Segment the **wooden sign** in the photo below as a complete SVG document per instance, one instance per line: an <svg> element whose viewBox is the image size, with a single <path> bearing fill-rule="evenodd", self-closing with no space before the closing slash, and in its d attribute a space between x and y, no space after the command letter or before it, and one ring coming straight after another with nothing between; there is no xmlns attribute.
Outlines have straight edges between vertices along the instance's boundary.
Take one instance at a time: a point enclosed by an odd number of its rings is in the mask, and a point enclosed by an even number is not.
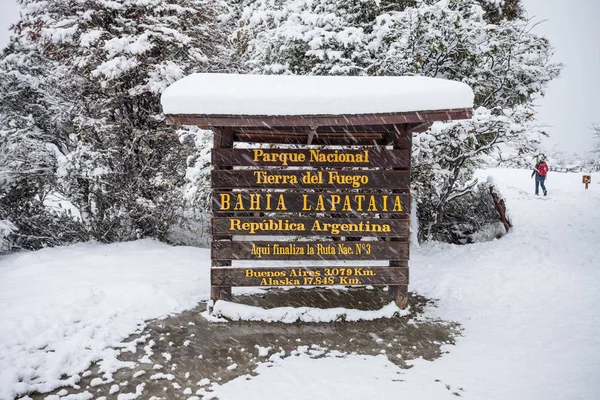
<svg viewBox="0 0 600 400"><path fill-rule="evenodd" d="M448 121L472 118L472 108L440 108L433 110L376 112L373 108L357 109L349 114L329 114L327 110L305 114L302 106L284 115L251 115L227 114L232 111L223 107L224 114L213 108L182 114L165 113L168 124L193 125L213 130L213 138L211 184L212 188L211 251L211 300L232 299L232 286L262 286L387 285L388 295L401 309L407 306L409 277L408 270L411 200L410 189L411 153L413 133L426 131L434 121ZM318 261L322 260L352 260L352 266L337 267L319 266L295 267L297 261ZM368 266L371 260L385 260L389 266ZM236 260L250 260L247 267L238 267ZM264 266L269 263L270 259L276 261L278 266ZM346 76L340 85L348 84ZM287 81L281 80L282 89Z"/></svg>
<svg viewBox="0 0 600 400"><path fill-rule="evenodd" d="M216 285L247 286L313 286L336 285L375 285L380 284L391 285L408 285L408 268L381 267L363 266L336 266L326 267L239 267L233 268L225 267L211 269L211 281Z"/></svg>
<svg viewBox="0 0 600 400"><path fill-rule="evenodd" d="M589 175L583 175L582 181L585 185L585 188L588 189L588 185L591 184L591 176Z"/></svg>
<svg viewBox="0 0 600 400"><path fill-rule="evenodd" d="M373 148L362 150L287 149L246 149L214 148L212 152L212 164L218 166L275 166L292 167L296 166L309 167L350 167L371 168L386 167L404 169L410 169L410 150L393 150Z"/></svg>
<svg viewBox="0 0 600 400"><path fill-rule="evenodd" d="M225 218L213 218L211 228L213 236L254 235L261 235L265 236L274 235L313 236L336 236L369 237L392 237L407 238L409 234L409 219L385 219L373 218L369 219L347 218L304 218L256 217L227 217Z"/></svg>
<svg viewBox="0 0 600 400"><path fill-rule="evenodd" d="M408 259L409 253L409 246L407 241L402 242L398 241L391 242L385 241L302 241L213 241L211 247L211 259L216 260L303 260L307 259L320 260L380 260L395 259L399 260Z"/></svg>
<svg viewBox="0 0 600 400"><path fill-rule="evenodd" d="M267 192L247 191L245 192L213 192L213 212L245 212L250 211L288 213L360 213L383 214L410 214L410 193L328 193L312 192L308 193L287 191L283 192Z"/></svg>
<svg viewBox="0 0 600 400"><path fill-rule="evenodd" d="M366 171L344 170L241 170L232 171L212 170L212 183L214 188L259 188L268 189L275 188L279 189L288 188L357 189L401 189L408 190L410 186L410 171L392 171L378 170Z"/></svg>

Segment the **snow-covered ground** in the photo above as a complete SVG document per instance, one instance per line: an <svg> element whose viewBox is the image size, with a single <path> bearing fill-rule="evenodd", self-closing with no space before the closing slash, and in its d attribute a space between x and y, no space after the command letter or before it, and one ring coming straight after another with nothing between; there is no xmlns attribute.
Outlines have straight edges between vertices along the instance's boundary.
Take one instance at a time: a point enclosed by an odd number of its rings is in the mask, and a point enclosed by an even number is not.
<svg viewBox="0 0 600 400"><path fill-rule="evenodd" d="M492 170L480 173L481 178L492 175L504 195L514 226L513 231L502 240L463 247L436 245L425 247L414 253L411 262L412 290L440 299L438 312L444 318L460 321L465 329L465 335L446 357L419 369L421 374L463 387L472 398L499 399L599 399L600 393L600 315L598 308L600 297L600 184L585 190L579 174L550 173L546 181L549 197L534 196L534 182L527 170Z"/></svg>
<svg viewBox="0 0 600 400"><path fill-rule="evenodd" d="M441 358L434 361L414 360L412 369L402 371L383 356L335 355L314 360L304 352L257 367L259 375L249 380L245 376L213 388L220 400L237 399L373 398L456 399L455 393L467 399L600 399L600 315L597 304L600 299L600 185L593 184L587 192L581 182L581 174L551 173L547 180L548 198L533 196L533 182L527 170L490 170L479 173L482 180L491 174L505 198L515 228L501 240L465 246L433 244L412 249L410 290L438 300L438 307L427 310L428 315L461 322L465 335ZM8 399L27 388L43 390L55 386L62 374L82 373L93 359L104 359L103 368L108 371L117 367L114 348L143 321L189 308L208 297L208 251L183 247L171 247L148 240L115 245L87 244L2 257L0 268L0 399Z"/></svg>
<svg viewBox="0 0 600 400"><path fill-rule="evenodd" d="M149 240L108 245L84 244L4 256L0 262L0 399L12 399L15 392L22 393L31 390L48 391L59 386L77 382L77 374L86 370L93 360L103 360L102 369L109 373L119 366L116 352L111 347L120 347L123 340L132 333L146 320L191 308L209 297L209 277L208 250L188 247L173 247ZM62 375L72 376L61 382Z"/></svg>

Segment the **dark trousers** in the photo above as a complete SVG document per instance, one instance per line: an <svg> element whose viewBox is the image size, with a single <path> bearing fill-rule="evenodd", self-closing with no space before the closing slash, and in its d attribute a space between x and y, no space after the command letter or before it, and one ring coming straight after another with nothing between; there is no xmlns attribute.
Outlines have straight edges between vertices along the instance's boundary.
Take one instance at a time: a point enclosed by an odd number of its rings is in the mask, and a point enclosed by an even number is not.
<svg viewBox="0 0 600 400"><path fill-rule="evenodd" d="M546 193L545 181L546 177L544 176L536 175L535 184L535 194L538 195L539 193L539 187L540 185L544 193Z"/></svg>

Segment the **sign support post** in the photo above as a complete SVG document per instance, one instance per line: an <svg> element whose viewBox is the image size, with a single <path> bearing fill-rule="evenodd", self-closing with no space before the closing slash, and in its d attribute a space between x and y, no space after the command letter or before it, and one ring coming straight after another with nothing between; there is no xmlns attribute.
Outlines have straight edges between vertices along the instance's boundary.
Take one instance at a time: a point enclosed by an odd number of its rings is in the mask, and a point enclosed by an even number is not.
<svg viewBox="0 0 600 400"><path fill-rule="evenodd" d="M233 148L234 138L232 128L214 128L213 149L226 149ZM231 300L232 286L215 286L211 281L211 300ZM217 268L231 266L232 262L229 260L216 260L211 257L211 270ZM231 241L232 237L230 236L224 236L220 237L214 237L213 240ZM231 167L223 167L223 169L228 170L234 169Z"/></svg>
<svg viewBox="0 0 600 400"><path fill-rule="evenodd" d="M582 182L583 183L585 184L585 188L587 191L588 187L588 186L591 182L591 176L589 175L583 175Z"/></svg>
<svg viewBox="0 0 600 400"><path fill-rule="evenodd" d="M396 125L395 127L397 134L393 136L393 149L398 150L407 150L411 153L412 143L412 133L407 131L406 126ZM402 309L406 308L408 301L408 283L405 285L390 285L388 288L388 293L391 299ZM408 259L404 260L397 260L390 260L389 263L390 267L401 268L404 270L408 281L409 273ZM411 159L409 156L407 169L411 172ZM396 241L401 239L396 238L392 238L391 241ZM400 217L397 216L391 216L396 219ZM410 223L410 215L409 217L408 223Z"/></svg>

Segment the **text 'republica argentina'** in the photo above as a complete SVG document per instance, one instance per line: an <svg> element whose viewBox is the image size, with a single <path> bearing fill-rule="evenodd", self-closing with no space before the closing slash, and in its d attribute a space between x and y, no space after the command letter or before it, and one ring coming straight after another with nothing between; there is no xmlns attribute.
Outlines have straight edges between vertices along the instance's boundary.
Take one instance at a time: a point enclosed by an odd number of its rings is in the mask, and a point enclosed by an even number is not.
<svg viewBox="0 0 600 400"><path fill-rule="evenodd" d="M392 231L390 223L375 221L362 221L354 223L347 222L343 223L329 222L325 220L314 219L308 227L304 222L296 222L288 220L278 220L266 219L262 221L243 221L237 218L233 218L229 220L229 231L234 232L243 232L249 234L277 232L288 232L291 234L307 232L318 233L324 232L336 235L342 233L389 233Z"/></svg>

